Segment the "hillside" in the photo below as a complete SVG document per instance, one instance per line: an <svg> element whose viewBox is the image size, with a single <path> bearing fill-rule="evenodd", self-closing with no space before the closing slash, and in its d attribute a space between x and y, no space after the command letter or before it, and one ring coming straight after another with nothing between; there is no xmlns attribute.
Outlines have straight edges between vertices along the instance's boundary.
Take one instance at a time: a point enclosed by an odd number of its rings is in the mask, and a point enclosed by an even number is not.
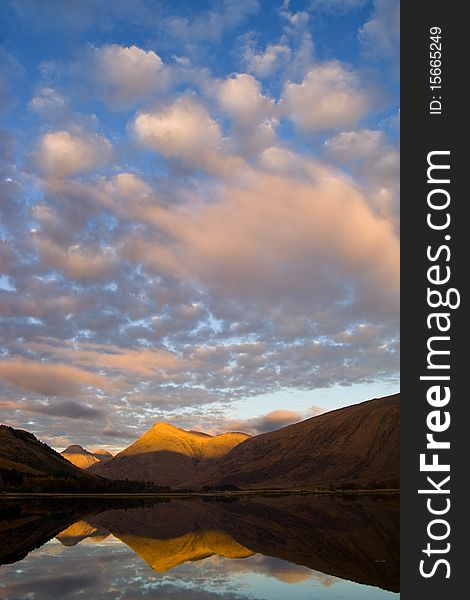
<svg viewBox="0 0 470 600"><path fill-rule="evenodd" d="M157 423L130 446L115 456L112 460L93 464L87 471L112 479L130 479L138 481L153 481L161 485L168 485L177 488L182 482L196 477L203 473L216 461L224 456L237 445L249 438L247 434L234 432L226 433L216 436L212 436L200 432L186 431L165 423Z"/></svg>
<svg viewBox="0 0 470 600"><path fill-rule="evenodd" d="M0 489L20 488L24 486L31 489L40 489L52 482L59 486L65 483L75 485L96 480L70 463L58 453L47 445L41 442L31 433L4 425L0 425Z"/></svg>
<svg viewBox="0 0 470 600"><path fill-rule="evenodd" d="M101 461L107 461L112 458L112 454L104 450L89 451L79 445L70 445L65 450L60 453L63 457L76 466L82 469L86 469L92 465Z"/></svg>
<svg viewBox="0 0 470 600"><path fill-rule="evenodd" d="M400 413L399 394L371 400L329 412L283 428L248 439L214 464L202 475L185 483L194 487L230 484L245 488L281 488L286 489L340 487L399 487L399 423Z"/></svg>
<svg viewBox="0 0 470 600"><path fill-rule="evenodd" d="M50 493L67 492L91 493L96 492L147 492L164 491L162 487L155 484L136 481L112 481L94 475L75 466L46 444L42 443L31 433L4 425L0 425L0 492L46 492Z"/></svg>

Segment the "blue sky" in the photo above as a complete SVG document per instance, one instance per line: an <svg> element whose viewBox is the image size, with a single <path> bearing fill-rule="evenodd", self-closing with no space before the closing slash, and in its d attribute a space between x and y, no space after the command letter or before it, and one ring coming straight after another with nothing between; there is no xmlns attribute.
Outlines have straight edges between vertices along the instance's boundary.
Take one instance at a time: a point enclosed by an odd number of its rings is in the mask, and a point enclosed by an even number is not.
<svg viewBox="0 0 470 600"><path fill-rule="evenodd" d="M293 2L248 0L207 2L117 1L15 0L0 6L0 235L0 313L3 334L0 367L0 405L3 421L25 428L59 448L69 442L121 448L158 419L215 433L234 428L254 433L398 389L398 197L399 85L397 0L317 0Z"/></svg>

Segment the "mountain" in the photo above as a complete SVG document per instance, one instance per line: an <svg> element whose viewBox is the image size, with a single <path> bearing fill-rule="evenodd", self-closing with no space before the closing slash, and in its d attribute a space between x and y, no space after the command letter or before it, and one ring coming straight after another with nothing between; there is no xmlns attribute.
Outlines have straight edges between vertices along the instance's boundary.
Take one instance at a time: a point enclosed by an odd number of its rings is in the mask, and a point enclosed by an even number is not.
<svg viewBox="0 0 470 600"><path fill-rule="evenodd" d="M100 460L103 461L111 460L113 458L113 454L110 452L104 449L93 449L88 451Z"/></svg>
<svg viewBox="0 0 470 600"><path fill-rule="evenodd" d="M138 481L153 481L161 485L180 486L182 482L195 478L201 474L215 462L224 456L237 445L249 438L247 434L235 432L226 433L216 436L212 436L199 432L183 430L166 423L158 422L131 445L107 462L94 463L87 471L111 479L128 479Z"/></svg>
<svg viewBox="0 0 470 600"><path fill-rule="evenodd" d="M112 458L112 454L105 450L88 451L79 445L70 445L64 450L60 454L70 462L81 469L85 469L98 462L110 460Z"/></svg>
<svg viewBox="0 0 470 600"><path fill-rule="evenodd" d="M6 489L27 487L29 491L36 491L53 482L58 485L67 484L78 486L85 482L93 481L96 479L84 473L47 445L41 442L31 433L4 425L0 425L0 489Z"/></svg>
<svg viewBox="0 0 470 600"><path fill-rule="evenodd" d="M81 471L52 449L38 441L31 433L0 425L0 487L25 491L79 489L84 491L159 491L163 487L207 489L231 486L246 489L399 488L399 438L400 398L398 394L335 410L277 430L250 438L247 434L234 432L213 436L200 432L186 431L165 423L157 423L134 443L108 461L100 461ZM84 458L97 457L79 446L71 446L64 453Z"/></svg>
<svg viewBox="0 0 470 600"><path fill-rule="evenodd" d="M283 428L248 439L221 458L204 473L184 484L196 488L228 484L244 488L279 488L288 489L340 487L347 488L386 487L399 488L399 438L400 396L396 395L371 400L329 412Z"/></svg>

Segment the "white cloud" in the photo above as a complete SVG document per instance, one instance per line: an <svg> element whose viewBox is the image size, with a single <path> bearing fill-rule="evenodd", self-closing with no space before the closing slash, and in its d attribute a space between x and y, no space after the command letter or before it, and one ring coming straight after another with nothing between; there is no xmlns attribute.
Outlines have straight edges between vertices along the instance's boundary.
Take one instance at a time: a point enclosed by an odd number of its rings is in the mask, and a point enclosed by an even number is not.
<svg viewBox="0 0 470 600"><path fill-rule="evenodd" d="M284 29L285 35L289 42L292 49L291 60L288 69L288 74L291 79L296 79L302 77L313 63L314 46L309 27L310 15L305 11L289 12L287 3L285 9L280 13L286 22Z"/></svg>
<svg viewBox="0 0 470 600"><path fill-rule="evenodd" d="M113 153L111 143L102 135L88 133L82 130L72 133L62 130L45 134L40 139L34 156L38 167L50 178L62 178L82 172L94 171L107 164L111 159Z"/></svg>
<svg viewBox="0 0 470 600"><path fill-rule="evenodd" d="M22 359L18 357L0 361L0 379L23 390L36 392L46 395L72 395L78 395L83 387L91 386L105 390L112 390L115 386L112 380L96 373L60 363L51 364L43 362Z"/></svg>
<svg viewBox="0 0 470 600"><path fill-rule="evenodd" d="M267 148L271 147L276 144L276 132L277 120L273 119L269 119L259 123L245 126L241 125L233 128L230 133L230 139L239 154L247 159L256 158Z"/></svg>
<svg viewBox="0 0 470 600"><path fill-rule="evenodd" d="M386 58L398 63L400 46L399 38L400 34L400 4L399 0L374 0L374 10L370 19L359 31L359 39L368 54L375 59Z"/></svg>
<svg viewBox="0 0 470 600"><path fill-rule="evenodd" d="M181 205L157 205L144 211L141 217L155 228L155 233L137 244L128 236L123 246L126 250L126 258L143 264L159 273L171 274L181 279L196 280L214 295L255 305L267 310L275 297L277 305L289 306L294 298L297 314L305 310L309 314L341 299L345 307L351 303L358 307L366 303L371 314L383 314L394 310L399 277L398 262L399 244L391 224L372 211L365 196L333 170L285 151L270 149L263 158L275 169L283 162L285 172L268 173L245 165L236 170L223 186L217 202L199 202L194 198ZM297 164L294 176L288 167ZM351 281L354 281L354 297L351 296Z"/></svg>
<svg viewBox="0 0 470 600"><path fill-rule="evenodd" d="M384 145L385 141L385 136L383 132L378 130L358 130L354 131L341 132L334 137L327 140L325 144L329 152L343 162L351 162L370 157L377 154Z"/></svg>
<svg viewBox="0 0 470 600"><path fill-rule="evenodd" d="M290 60L292 52L290 47L286 44L281 42L274 44L268 44L264 51L257 49L254 39L250 36L242 46L242 60L244 65L248 71L262 78L269 76L284 65Z"/></svg>
<svg viewBox="0 0 470 600"><path fill-rule="evenodd" d="M386 134L379 130L358 130L339 133L325 142L326 151L330 156L348 166L358 178L369 199L372 206L381 216L388 219L398 227L399 217L399 170L400 164L398 147L387 140Z"/></svg>
<svg viewBox="0 0 470 600"><path fill-rule="evenodd" d="M227 29L230 29L236 26L252 15L257 13L260 8L260 4L258 0L219 0L213 3L212 7L208 10L193 13L190 18L182 16L172 16L163 20L163 27L184 42L190 44L200 41L207 43L211 41L217 41Z"/></svg>
<svg viewBox="0 0 470 600"><path fill-rule="evenodd" d="M311 69L300 84L288 83L285 87L281 102L281 107L283 114L290 118L301 128L307 130L319 130L338 129L353 125L366 115L373 103L373 98L371 92L364 88L357 74L353 71L349 70L338 61L331 61L316 66Z"/></svg>
<svg viewBox="0 0 470 600"><path fill-rule="evenodd" d="M117 259L116 254L113 248L103 248L87 246L83 247L79 244L64 247L59 245L48 239L37 236L37 245L40 253L41 261L41 266L49 268L63 273L72 279L107 280L110 278L117 267Z"/></svg>
<svg viewBox="0 0 470 600"><path fill-rule="evenodd" d="M302 161L299 161L298 155L286 148L276 146L272 146L265 149L260 156L260 165L266 170L274 174L284 174L294 176L303 173L303 166Z"/></svg>
<svg viewBox="0 0 470 600"><path fill-rule="evenodd" d="M227 149L229 146L232 152L248 160L257 156L260 152L276 143L276 128L278 124L278 109L273 99L263 94L260 82L251 75L246 73L240 73L230 77L223 81L215 83L208 91L209 95L216 98L223 117L229 117L231 125L227 141ZM231 163L233 167L233 156Z"/></svg>
<svg viewBox="0 0 470 600"><path fill-rule="evenodd" d="M275 73L279 72L278 78L284 80L287 76L291 79L297 79L302 77L313 62L314 45L309 27L309 15L306 11L290 12L288 8L288 3L284 3L283 8L277 12L283 20L282 33L278 39L262 45L253 31L242 35L237 39L238 45L237 51L240 63L244 70L255 75L261 79L270 77Z"/></svg>
<svg viewBox="0 0 470 600"><path fill-rule="evenodd" d="M227 79L219 86L218 100L223 112L242 125L249 125L263 121L270 118L272 116L274 105L273 101L262 94L261 84L251 75L245 73L241 73Z"/></svg>
<svg viewBox="0 0 470 600"><path fill-rule="evenodd" d="M288 409L280 409L274 410L262 415L245 419L236 419L227 417L225 414L205 414L201 417L197 416L193 413L189 414L168 415L167 419L171 424L184 429L194 429L206 432L212 435L218 435L225 432L232 431L244 432L250 435L256 435L279 429L312 417L324 413L325 409L315 406L311 406L308 410L300 412Z"/></svg>
<svg viewBox="0 0 470 600"><path fill-rule="evenodd" d="M56 118L61 116L69 110L69 104L68 99L55 89L50 87L43 87L38 91L29 104L30 108L44 118Z"/></svg>
<svg viewBox="0 0 470 600"><path fill-rule="evenodd" d="M218 124L210 116L205 107L194 99L189 97L181 97L169 106L139 113L134 120L132 127L137 139L142 145L159 152L165 157L179 159L194 167L206 169L210 171L217 171L224 166L223 142L222 133Z"/></svg>
<svg viewBox="0 0 470 600"><path fill-rule="evenodd" d="M91 67L95 84L105 100L112 105L128 105L141 100L156 91L163 89L167 83L167 74L161 58L152 50L146 51L134 45L127 47L123 47L116 44L112 44L92 49Z"/></svg>

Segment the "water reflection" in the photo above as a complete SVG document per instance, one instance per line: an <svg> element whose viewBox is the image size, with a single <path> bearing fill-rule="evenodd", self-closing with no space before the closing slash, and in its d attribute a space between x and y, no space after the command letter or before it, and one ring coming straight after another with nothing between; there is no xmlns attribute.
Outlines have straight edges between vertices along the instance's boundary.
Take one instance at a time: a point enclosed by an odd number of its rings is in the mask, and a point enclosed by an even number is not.
<svg viewBox="0 0 470 600"><path fill-rule="evenodd" d="M312 587L317 598L376 599L397 596L382 590L399 591L399 562L398 498L392 496L380 497L289 496L280 498L241 498L232 502L206 501L200 499L119 506L62 504L59 510L43 503L5 507L0 513L0 562L19 560L29 551L55 536L50 542L30 554L21 562L1 569L0 598L8 600L86 597L103 599L160 598L208 599L269 598L312 598Z"/></svg>

